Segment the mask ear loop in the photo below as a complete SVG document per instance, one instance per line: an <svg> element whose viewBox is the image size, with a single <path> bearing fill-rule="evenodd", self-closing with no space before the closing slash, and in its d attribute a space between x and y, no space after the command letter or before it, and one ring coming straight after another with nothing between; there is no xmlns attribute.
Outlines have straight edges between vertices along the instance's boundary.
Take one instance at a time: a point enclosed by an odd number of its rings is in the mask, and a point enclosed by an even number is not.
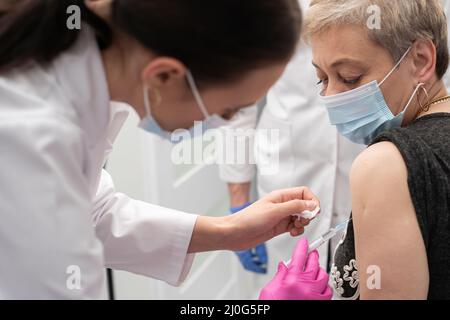
<svg viewBox="0 0 450 320"><path fill-rule="evenodd" d="M414 91L407 104L403 112L405 112L406 113L408 109L411 104L412 101L421 87L422 89L425 84L426 83L424 83L419 83Z"/></svg>
<svg viewBox="0 0 450 320"><path fill-rule="evenodd" d="M197 104L205 118L206 119L210 117L210 115L206 108L206 107L202 98L200 94L192 74L190 70L187 70L186 75L188 82Z"/></svg>
<svg viewBox="0 0 450 320"><path fill-rule="evenodd" d="M144 106L147 113L147 115L151 115L151 102L149 94L150 89L149 89L147 85L144 85L143 87L144 101ZM159 105L162 101L162 97L159 90L155 88L154 90L156 98L156 105Z"/></svg>
<svg viewBox="0 0 450 320"><path fill-rule="evenodd" d="M143 87L144 105L146 112L148 116L151 116L151 104L149 96L149 89L147 85L144 85Z"/></svg>
<svg viewBox="0 0 450 320"><path fill-rule="evenodd" d="M412 47L411 45L408 49L397 63L393 68L381 82L380 81L379 87L381 87L384 82L393 74L403 61L409 53L411 51Z"/></svg>

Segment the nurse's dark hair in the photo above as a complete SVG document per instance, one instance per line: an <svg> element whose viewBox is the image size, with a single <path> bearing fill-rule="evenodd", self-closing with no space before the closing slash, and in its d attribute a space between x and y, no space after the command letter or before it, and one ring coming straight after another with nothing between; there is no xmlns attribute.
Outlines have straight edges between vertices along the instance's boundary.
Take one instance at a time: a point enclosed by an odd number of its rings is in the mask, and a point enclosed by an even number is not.
<svg viewBox="0 0 450 320"><path fill-rule="evenodd" d="M197 81L211 83L231 81L246 72L265 66L289 60L294 53L301 33L302 17L297 0L113 0L112 5L112 17L110 23L115 28L133 37L150 50L158 55L176 58L186 65L193 73ZM25 65L28 61L36 61L43 64L49 63L61 53L69 49L76 40L80 31L67 29L67 20L71 15L66 10L72 5L77 5L81 10L82 28L88 24L95 30L100 47L104 49L111 45L114 35L108 24L88 9L82 0L77 1L61 0L0 0L0 72Z"/></svg>

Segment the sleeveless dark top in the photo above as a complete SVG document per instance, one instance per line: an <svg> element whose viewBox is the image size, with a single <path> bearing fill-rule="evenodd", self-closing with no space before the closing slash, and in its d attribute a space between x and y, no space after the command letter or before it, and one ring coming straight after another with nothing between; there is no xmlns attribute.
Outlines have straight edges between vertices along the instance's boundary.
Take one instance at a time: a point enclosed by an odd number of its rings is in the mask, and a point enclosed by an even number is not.
<svg viewBox="0 0 450 320"><path fill-rule="evenodd" d="M427 253L430 279L428 299L450 299L450 113L437 113L420 118L407 127L387 132L380 135L372 144L387 141L391 142L399 149L406 164L408 172L408 185ZM334 262L332 266L331 276L335 292L337 298L359 299L359 275L357 262L355 258L355 248L353 223L350 221L348 228L335 252ZM413 274L410 279L414 279Z"/></svg>

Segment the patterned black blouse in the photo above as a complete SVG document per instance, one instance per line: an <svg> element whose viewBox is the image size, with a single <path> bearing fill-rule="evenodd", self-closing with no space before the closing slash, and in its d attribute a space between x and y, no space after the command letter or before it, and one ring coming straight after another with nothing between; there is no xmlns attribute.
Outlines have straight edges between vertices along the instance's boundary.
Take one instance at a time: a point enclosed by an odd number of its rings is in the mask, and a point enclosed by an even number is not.
<svg viewBox="0 0 450 320"><path fill-rule="evenodd" d="M450 299L450 113L440 113L422 117L407 127L387 132L378 137L373 144L384 141L392 142L400 150L408 170L408 185L427 252L430 279L428 299ZM358 266L355 257L354 223L350 222L348 228L335 252L331 275L336 297L343 299L358 299L360 295Z"/></svg>

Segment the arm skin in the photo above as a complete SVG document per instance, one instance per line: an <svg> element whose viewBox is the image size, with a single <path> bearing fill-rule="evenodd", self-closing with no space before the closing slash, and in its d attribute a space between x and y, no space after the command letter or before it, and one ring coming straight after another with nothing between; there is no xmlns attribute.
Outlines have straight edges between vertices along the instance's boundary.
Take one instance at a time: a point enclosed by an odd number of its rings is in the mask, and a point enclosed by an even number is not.
<svg viewBox="0 0 450 320"><path fill-rule="evenodd" d="M238 207L243 205L249 202L250 200L250 193L251 183L249 182L247 183L229 183L228 186L230 198L231 207Z"/></svg>
<svg viewBox="0 0 450 320"><path fill-rule="evenodd" d="M427 298L429 283L429 275L426 251L407 183L407 168L400 153L393 143L384 142L375 145L363 152L355 162L353 166L350 179L351 183L353 214L355 233L356 255L360 277L360 287L361 299L411 299L415 300ZM374 265L381 268L381 290L370 290L367 285L367 280L373 273L367 274L367 267Z"/></svg>
<svg viewBox="0 0 450 320"><path fill-rule="evenodd" d="M189 253L198 252L217 250L224 250L228 249L226 245L227 234L232 233L229 219L225 218L215 218L202 216L198 218L194 231L190 247L189 248ZM231 207L238 207L250 201L250 192L251 182L246 183L229 183L228 185Z"/></svg>

